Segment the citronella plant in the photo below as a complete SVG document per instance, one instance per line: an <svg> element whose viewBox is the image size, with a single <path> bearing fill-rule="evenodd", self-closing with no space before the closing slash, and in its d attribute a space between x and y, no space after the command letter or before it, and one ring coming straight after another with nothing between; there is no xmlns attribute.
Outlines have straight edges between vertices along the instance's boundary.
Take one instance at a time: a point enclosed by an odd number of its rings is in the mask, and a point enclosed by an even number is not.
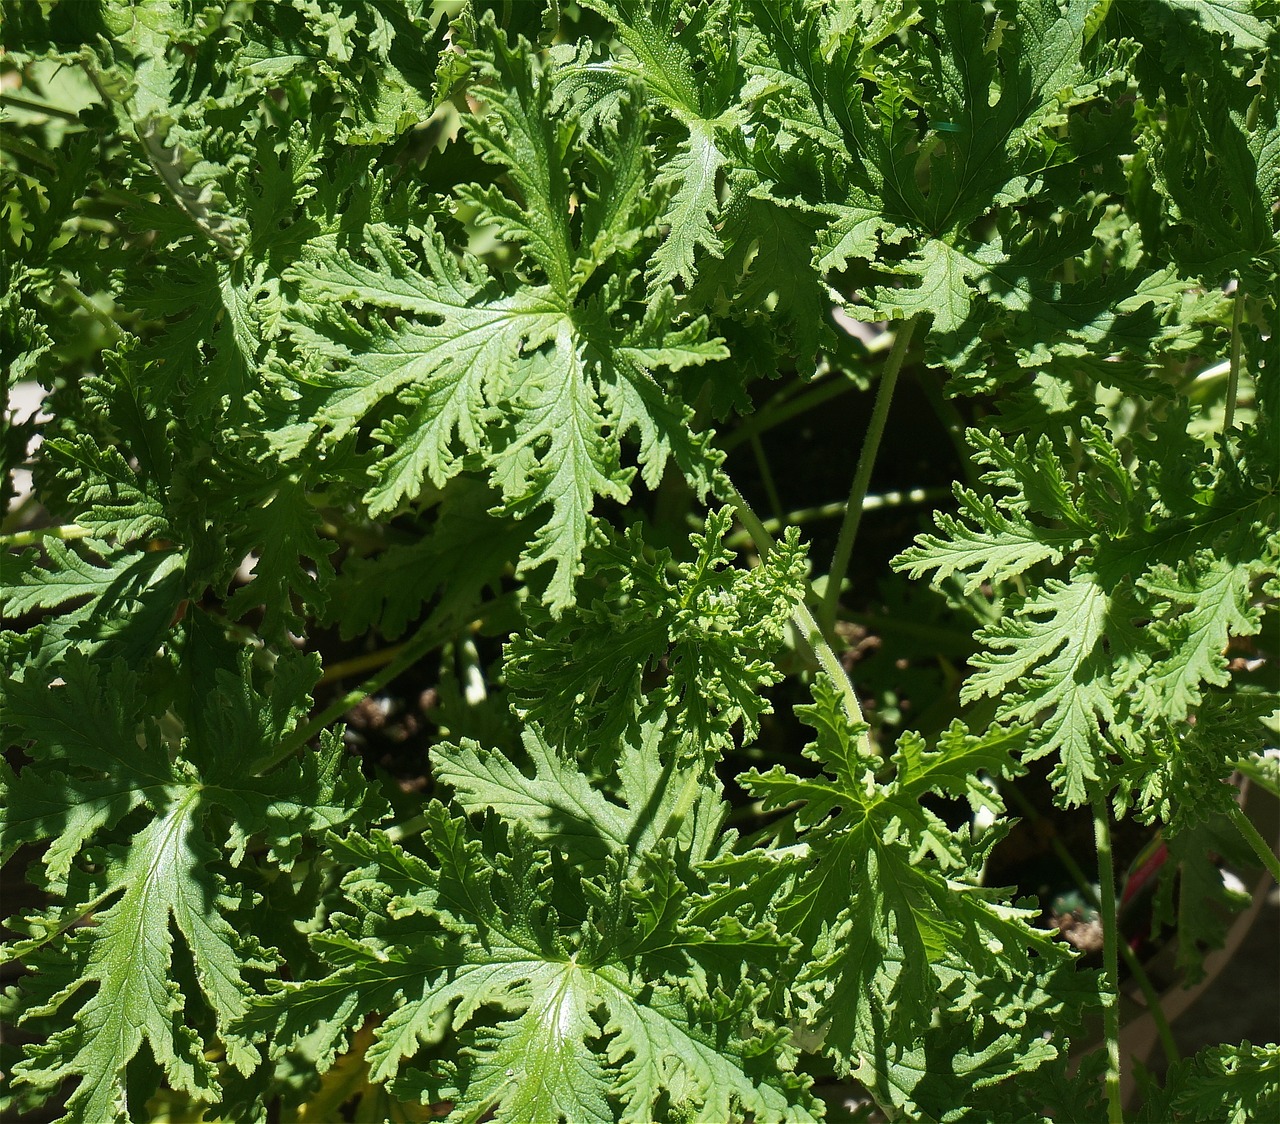
<svg viewBox="0 0 1280 1124"><path fill-rule="evenodd" d="M1224 1042L1176 1064L1125 1106L1116 831L1160 832L1165 862L1151 917L1191 980L1239 906L1213 863L1280 866L1239 799L1242 782L1273 794L1277 579L1280 25L1274 0L756 0L470 3L420 0L8 0L0 65L4 357L7 386L40 399L3 419L4 792L0 852L8 863L3 1111L69 1120L809 1120L859 1095L887 1120L1248 1120L1280 1116L1280 1046ZM1013 826L1005 799L1037 782L1042 817L1087 807L1098 854L1066 855L1077 878L1096 869L1104 957L1086 964L1025 892L987 884ZM425 689L427 720L403 728L415 775L399 785L353 728ZM895 425L929 448L878 497Z"/></svg>

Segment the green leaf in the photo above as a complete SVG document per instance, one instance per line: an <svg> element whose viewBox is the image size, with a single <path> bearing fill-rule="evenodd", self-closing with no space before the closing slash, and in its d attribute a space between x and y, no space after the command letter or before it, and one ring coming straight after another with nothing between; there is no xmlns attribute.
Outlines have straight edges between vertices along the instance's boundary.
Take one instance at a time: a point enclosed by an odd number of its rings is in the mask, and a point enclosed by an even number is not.
<svg viewBox="0 0 1280 1124"><path fill-rule="evenodd" d="M316 946L336 967L329 980L282 985L268 1004L289 1033L276 1046L281 1049L328 1005L343 1019L326 1023L325 1034L340 1035L351 1008L335 1005L346 991L360 1012L397 996L367 1055L373 1080L394 1079L397 1095L427 1098L449 1095L462 1119L477 1119L492 1110L519 1120L614 1119L608 1097L616 1097L626 1116L648 1116L663 1092L675 1109L726 1119L745 1111L765 1120L810 1119L801 1085L778 1075L767 1052L782 1045L777 1034L744 1039L735 1028L757 993L745 984L740 959L730 991L699 992L690 958L716 957L714 943L700 953L706 932L667 923L658 960L686 966L687 979L625 966L615 941L629 933L644 891L619 879L617 868L582 884L588 899L611 904L621 914L592 921L579 914L580 936L546 903L552 880L572 870L533 848L523 830L498 830L492 822L478 839L435 802L426 812L431 865L401 851L385 835L349 836L339 849L357 867L345 884L359 913L333 919L344 929ZM448 1029L458 1036L462 1047L442 1076L403 1066L420 1046ZM467 1029L485 1005L502 1011L494 1026ZM763 929L755 939L762 953L778 943ZM560 896L582 909L582 896Z"/></svg>
<svg viewBox="0 0 1280 1124"><path fill-rule="evenodd" d="M853 1072L889 1104L934 1116L963 1081L995 1082L1035 1068L1058 1054L1063 1026L1073 1020L1052 981L1069 968L1070 951L1028 923L1037 911L1004 903L997 892L977 888L976 874L999 831L977 844L966 828L952 830L921 802L928 793L943 794L998 816L1004 808L995 790L986 783L1016 771L1011 755L1025 734L993 728L981 737L968 734L957 722L943 733L934 751L917 734L904 734L887 764L861 748L860 730L844 716L839 691L824 678L814 681L814 704L799 711L819 735L804 753L824 767L823 775L803 779L776 766L766 774L752 769L739 780L768 810L803 802L793 817L803 850L797 853L775 899L780 927L812 951L795 992L806 999L805 1021L825 1028L824 1047L844 1072ZM963 1012L976 995L983 995L984 1025L977 1039Z"/></svg>
<svg viewBox="0 0 1280 1124"><path fill-rule="evenodd" d="M493 811L510 824L520 824L538 842L572 854L587 869L596 871L601 861L617 852L629 854L625 870L633 875L646 854L658 847L662 838L671 834L694 862L710 857L722 817L719 801L712 789L700 791L691 814L679 808L682 787L699 779L697 767L678 770L663 762L665 738L671 737L660 723L646 723L636 737L617 748L618 791L613 798L578 771L572 760L562 757L536 727L526 727L521 738L532 776L498 750L487 750L473 742L437 747L432 753L433 773L455 790L457 803L467 812Z"/></svg>
<svg viewBox="0 0 1280 1124"><path fill-rule="evenodd" d="M1006 582L1019 576L1042 561L1061 562L1063 551L1042 528L1032 527L1020 513L1005 514L999 510L993 500L957 485L954 493L966 523L945 512L935 514L935 522L944 537L929 534L918 536L917 545L900 554L896 563L915 579L932 570L936 584L957 574L963 576L962 592L967 595L988 582ZM1062 533L1062 544L1069 547L1078 543L1078 536L1069 530Z"/></svg>
<svg viewBox="0 0 1280 1124"><path fill-rule="evenodd" d="M1255 49L1265 46L1268 34L1268 25L1252 14L1250 0L1159 0L1160 4L1175 12L1185 12L1206 30L1222 34L1236 46L1247 49Z"/></svg>
<svg viewBox="0 0 1280 1124"><path fill-rule="evenodd" d="M72 649L140 660L154 654L180 600L185 558L180 550L138 551L126 549L112 550L104 544L84 539L80 551L52 538L43 547L51 566L41 566L35 551L20 555L6 554L0 578L0 604L7 615L15 616L38 609L60 608L84 597L82 604L61 613L42 631L22 638L10 632L0 634L0 649L7 653L7 662L26 662L35 669L56 666ZM92 557L98 553L102 565Z"/></svg>
<svg viewBox="0 0 1280 1124"><path fill-rule="evenodd" d="M769 703L760 690L779 678L768 658L781 646L793 609L802 596L806 561L794 528L761 566L748 571L734 569L723 540L733 524L730 510L722 509L709 515L703 532L690 537L698 557L673 567L670 552L662 551L648 561L638 528L599 553L591 577L607 581L604 597L537 631L512 640L505 671L518 712L541 724L556 741L585 740L603 757L626 731L633 731L642 712L666 711L691 755L714 754L732 745L732 730L741 722L745 739L753 739ZM644 677L665 666L664 686L645 692Z"/></svg>
<svg viewBox="0 0 1280 1124"><path fill-rule="evenodd" d="M1065 578L1047 577L1027 595L1005 599L1001 614L977 633L984 648L969 661L973 671L961 690L961 701L995 698L1002 719L1036 725L1026 757L1057 754L1054 779L1068 803L1084 803L1090 785L1107 775L1107 759L1114 754L1144 759L1142 731L1154 724L1182 724L1205 697L1205 685L1227 686L1229 679L1224 651L1231 637L1253 636L1262 625L1251 599L1260 580L1276 570L1276 550L1255 491L1240 487L1232 474L1213 469L1204 447L1187 433L1185 417L1161 428L1161 443L1143 447L1143 455L1132 468L1103 429L1083 418L1075 468L1046 435L1031 449L1021 436L1010 445L994 434L969 434L979 460L989 466L982 481L1007 493L990 497L959 488L960 517L938 516L939 535L923 535L893 563L917 576L932 571L935 582L959 576L967 593L992 580L1012 581L1043 562L1070 567ZM1212 491L1193 498L1182 480L1197 473L1214 481ZM1220 777L1226 776L1234 759L1224 738L1218 750ZM1149 494L1168 495L1169 508L1152 510Z"/></svg>
<svg viewBox="0 0 1280 1124"><path fill-rule="evenodd" d="M1265 1119L1280 1109L1280 1046L1273 1044L1256 1046L1246 1041L1237 1045L1223 1044L1204 1048L1195 1057L1181 1060L1170 1075L1167 1087L1156 1108L1164 1107L1172 1120L1197 1124L1222 1121L1228 1124L1238 1124Z"/></svg>
<svg viewBox="0 0 1280 1124"><path fill-rule="evenodd" d="M476 482L457 477L446 490L433 530L415 542L393 543L377 554L347 560L331 589L329 615L338 621L343 637L350 638L375 627L389 641L401 636L429 601L434 616L462 621L473 619L486 588L499 589L504 569L514 565L527 536L519 521L489 514L496 497Z"/></svg>
<svg viewBox="0 0 1280 1124"><path fill-rule="evenodd" d="M687 430L684 410L666 400L655 375L723 357L723 347L705 339L705 321L672 331L667 317L669 297L656 294L650 313L637 323L610 311L622 295L615 282L606 286L607 304L597 297L575 306L574 264L556 231L568 212L567 186L528 184L522 216L538 226L527 228L525 242L550 282L505 293L474 258L457 264L434 226L413 234L423 262L421 272L408 259L406 246L386 228L369 228L366 249L372 264L364 265L345 253L324 254L293 272L303 291L291 325L293 337L314 365L303 377L302 421L272 438L281 451L295 456L311 434L324 429L328 442L340 440L391 394L407 409L371 433L390 450L372 469L377 481L366 495L373 514L386 513L418 492L426 477L439 488L461 469L465 453L479 454L502 493L506 510L519 515L550 507L521 561L521 572L549 562L555 568L544 597L556 612L570 603L597 496L627 500L631 472L621 467L621 436L638 433L645 481L655 487L670 456L701 489L708 485L699 445ZM347 303L414 314L394 327L380 317L364 328L341 306ZM504 148L493 148L510 167L518 165L520 146ZM514 97L501 120L528 106Z"/></svg>
<svg viewBox="0 0 1280 1124"><path fill-rule="evenodd" d="M187 744L185 760L174 762L138 678L117 661L107 678L76 654L62 665L63 686L51 688L32 674L9 685L5 710L7 744L31 743L36 760L15 776L5 767L0 852L8 856L17 844L50 841L43 863L55 904L47 914L8 922L28 935L5 951L57 985L47 1003L28 1006L20 1022L60 1015L61 1027L14 1069L15 1079L46 1092L74 1079L64 1119L129 1120L126 1072L145 1043L171 1087L205 1103L217 1097L220 1076L205 1054L218 1043L229 1065L248 1075L260 1060L248 1039L235 1028L262 973L278 963L253 935L254 895L242 879L248 838L259 834L269 842L275 860L291 866L307 834L376 811L357 776L338 780L341 743L328 739L322 769L291 766L257 779L247 767L285 732L262 717L273 707L285 715L315 677L276 676L279 696L267 702L254 692L249 660L206 703L217 711L204 744ZM188 960L194 971L195 991L179 985ZM216 723L233 736L213 739ZM92 914L96 924L80 927L75 923Z"/></svg>
<svg viewBox="0 0 1280 1124"><path fill-rule="evenodd" d="M306 606L322 609L333 570L328 557L338 548L336 543L321 538L318 532L321 521L298 481L283 481L264 501L245 511L240 518L242 533L255 548L250 572L252 580L234 591L225 608L234 620L256 606L265 606L260 632L267 637L279 637L287 626L298 624L302 619L290 601L295 591Z"/></svg>
<svg viewBox="0 0 1280 1124"><path fill-rule="evenodd" d="M50 451L66 471L80 477L82 481L72 493L73 500L81 506L75 521L90 530L94 537L105 540L113 539L122 544L164 536L170 530L161 495L153 484L139 479L117 448L100 448L91 436L83 435L73 441L58 439L50 442Z"/></svg>

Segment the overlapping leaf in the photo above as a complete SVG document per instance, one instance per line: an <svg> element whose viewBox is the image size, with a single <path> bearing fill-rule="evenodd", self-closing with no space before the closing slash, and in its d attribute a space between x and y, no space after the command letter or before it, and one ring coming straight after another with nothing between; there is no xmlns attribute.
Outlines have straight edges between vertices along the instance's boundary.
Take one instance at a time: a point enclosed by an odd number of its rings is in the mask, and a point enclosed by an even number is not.
<svg viewBox="0 0 1280 1124"><path fill-rule="evenodd" d="M744 738L753 739L768 702L759 692L779 678L768 657L779 647L795 604L802 596L806 563L794 529L762 565L749 571L735 570L722 540L732 526L732 513L725 508L708 516L704 532L691 537L698 557L673 568L668 551L659 551L650 561L637 529L598 554L593 576L608 581L604 595L561 620L512 641L507 660L507 677L518 711L546 728L555 739L589 747L606 758L623 731L634 730L642 711L669 711L686 741L686 754L717 754L732 744L731 731L741 721ZM646 686L646 677L660 675L663 682Z"/></svg>
<svg viewBox="0 0 1280 1124"><path fill-rule="evenodd" d="M978 1080L998 1081L1046 1062L1062 1047L1040 1035L1072 1019L1054 985L1070 973L1070 954L1046 933L1028 924L1036 911L1002 902L996 892L977 888L975 876L999 832L976 842L966 828L951 830L922 800L937 793L1000 815L1001 800L983 779L1009 775L1024 732L993 729L983 736L970 735L957 723L944 733L934 751L917 734L904 734L888 763L869 753L843 711L838 691L824 678L814 684L815 704L799 710L819 736L804 752L825 767L822 776L804 780L776 766L766 774L753 770L739 779L769 810L803 802L793 816L803 851L778 857L781 890L775 899L779 926L813 952L792 994L809 1023L825 1028L824 1049L887 1102L910 1112L946 1102L940 1090ZM985 1017L980 1033L966 1023L965 1009L979 1002Z"/></svg>
<svg viewBox="0 0 1280 1124"><path fill-rule="evenodd" d="M182 741L178 758L150 712L142 681L118 661L106 676L76 653L62 666L63 685L52 689L32 672L8 685L5 702L6 744L28 744L33 760L16 775L4 765L0 850L8 859L20 844L44 845L44 879L52 897L49 909L7 922L23 936L4 950L38 974L32 988L46 1000L28 1005L20 1017L37 1025L55 1015L60 1027L15 1068L15 1078L47 1094L68 1080L74 1082L63 1119L129 1120L126 1072L144 1044L172 1087L204 1102L218 1094L218 1072L206 1053L219 1043L230 1066L249 1074L258 1060L247 1038L234 1029L261 974L277 961L254 937L254 896L241 879L249 839L262 840L278 865L291 866L308 835L378 811L359 775L343 767L341 742L330 737L320 758L256 777L253 769L293 727L315 672L310 660L282 665L266 698L253 689L250 662L242 659L239 677L224 671L199 700L201 735ZM192 988L179 984L188 961L195 972Z"/></svg>
<svg viewBox="0 0 1280 1124"><path fill-rule="evenodd" d="M466 810L497 809L478 837L437 802L426 810L426 862L377 833L334 843L338 854L355 867L345 882L353 913L334 918L338 930L314 942L336 971L328 979L281 986L260 1015L277 1025L276 1050L283 1050L305 1033L323 1036L322 1069L345 1045L353 1018L376 1009L384 1018L366 1055L374 1081L389 1081L402 1098L451 1099L463 1119L478 1119L490 1110L517 1120L615 1120L614 1098L624 1117L650 1116L660 1101L676 1111L727 1119L744 1111L762 1120L810 1119L804 1085L780 1070L787 1054L783 1035L763 1024L752 1032L752 1007L763 994L746 973L749 961L759 973L789 946L768 924L744 924L702 889L686 861L675 862L655 831L664 822L648 793L625 791L635 804L614 803L576 774L531 730L527 744L538 771L529 778L498 754L468 747L440 752L439 765ZM423 1058L422 1069L405 1065L447 1033L447 1054ZM704 825L694 856L715 837ZM479 1021L480 1008L502 1011L493 1021Z"/></svg>
<svg viewBox="0 0 1280 1124"><path fill-rule="evenodd" d="M981 8L945 4L929 10L928 20L941 34L919 37L922 54L889 64L889 51L874 62L877 93L868 105L862 80L867 48L885 33L864 9L856 15L761 4L752 9L769 48L760 65L760 77L768 82L781 146L797 145L812 152L823 194L808 200L832 219L820 242L818 266L832 272L858 260L883 262L882 268L901 277L901 285L870 288L859 316L894 318L930 313L937 332L954 333L965 324L980 286L994 300L1015 306L1023 299L997 279L1010 257L1000 242L983 242L970 228L975 219L995 206L1011 207L1026 198L1036 185L1033 170L1043 159L1035 142L1039 131L1055 120L1074 87L1086 81L1080 60L1088 3L1075 3L1063 12L1056 3L1024 5L994 41ZM929 152L930 172L926 189L916 175L918 151ZM881 257L884 246L902 244L906 254ZM923 136L915 121L919 110L929 119Z"/></svg>
<svg viewBox="0 0 1280 1124"><path fill-rule="evenodd" d="M570 122L550 118L545 84L527 50L514 50L487 24L492 53L478 60L494 78L489 116L476 119L471 128L487 159L499 163L510 178L510 195L494 187L463 192L506 237L521 246L526 277L516 286L494 276L474 257L457 261L434 225L413 234L414 251L391 229L371 227L361 254L321 254L292 272L301 289L290 331L314 367L303 377L300 422L275 440L285 452L297 452L310 433L322 430L330 443L364 424L384 452L371 468L375 483L366 496L374 514L392 511L429 481L440 487L461 470L466 455L478 455L513 513L540 512L541 524L522 561L525 570L550 562L555 567L545 597L556 612L570 603L597 495L626 501L633 471L622 467L622 437L635 433L645 482L654 487L671 458L698 488L708 484L705 456L688 430L684 410L659 381L666 373L724 356L701 321L673 328L670 291L648 291L648 309L640 320L623 310L637 283L627 229L645 220L636 189L644 174L640 129L614 129L600 159L589 159ZM572 172L585 166L593 176L580 241L570 231ZM380 426L366 426L372 411L393 396L397 405ZM351 314L354 308L397 313L397 318Z"/></svg>
<svg viewBox="0 0 1280 1124"><path fill-rule="evenodd" d="M1165 426L1159 455L1137 465L1135 477L1103 430L1085 418L1081 424L1083 457L1078 476L1072 476L1047 436L1030 449L1020 437L1010 446L992 435L970 434L979 459L989 467L983 481L1008 493L990 499L960 488L961 518L939 515L940 536L924 535L894 563L916 575L963 576L967 590L993 579L1011 581L1046 563L1071 562L1067 579L1048 577L1027 595L1010 597L1002 618L978 633L986 649L970 660L974 670L961 699L998 698L1000 714L1010 720L1036 724L1028 755L1058 754L1055 777L1067 801L1082 802L1089 785L1106 775L1105 758L1120 749L1139 750L1138 730L1149 723L1182 723L1202 701L1206 685L1225 686L1229 678L1224 651L1231 637L1256 634L1262 621L1251 592L1278 565L1265 475L1254 490L1240 487L1231 474L1218 474L1212 491L1185 508L1168 473L1213 475L1208 451L1184 430ZM1165 514L1148 508L1148 494L1166 491L1174 508ZM1222 745L1222 777L1235 758ZM988 554L974 548L982 540L992 545Z"/></svg>

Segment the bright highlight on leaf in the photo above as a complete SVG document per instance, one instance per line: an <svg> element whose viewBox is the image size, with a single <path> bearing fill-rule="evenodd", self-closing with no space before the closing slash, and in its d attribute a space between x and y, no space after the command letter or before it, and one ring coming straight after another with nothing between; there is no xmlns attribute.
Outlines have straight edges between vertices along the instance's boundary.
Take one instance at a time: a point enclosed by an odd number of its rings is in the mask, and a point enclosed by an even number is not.
<svg viewBox="0 0 1280 1124"><path fill-rule="evenodd" d="M795 1121L842 1117L949 1122L1280 1119L1277 1045L1240 1040L1179 1059L1148 962L1207 988L1264 869L1280 878L1256 803L1276 794L1280 512L1280 133L1275 0L528 0L8 1L0 25L0 347L7 399L0 417L0 860L5 866L0 1116L65 1121ZM1133 996L1161 1038L1167 1078L1127 1082Z"/></svg>

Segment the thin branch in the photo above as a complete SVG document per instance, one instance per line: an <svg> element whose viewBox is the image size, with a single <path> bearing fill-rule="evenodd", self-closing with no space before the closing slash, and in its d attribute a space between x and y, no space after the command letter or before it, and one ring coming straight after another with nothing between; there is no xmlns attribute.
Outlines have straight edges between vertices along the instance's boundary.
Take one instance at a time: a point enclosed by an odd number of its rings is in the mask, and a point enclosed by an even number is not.
<svg viewBox="0 0 1280 1124"><path fill-rule="evenodd" d="M1117 944L1119 938L1114 863L1111 845L1109 817L1105 796L1099 791L1094 794L1092 801L1095 841L1098 858L1101 916L1103 931L1104 989L1102 997L1107 1059L1105 1082L1109 1124L1124 1124L1121 1084L1118 953Z"/></svg>
<svg viewBox="0 0 1280 1124"><path fill-rule="evenodd" d="M72 541L90 537L93 530L74 523L15 532L0 535L0 549L21 548L40 544L43 540L52 538L64 541Z"/></svg>
<svg viewBox="0 0 1280 1124"><path fill-rule="evenodd" d="M1256 854L1264 867L1275 881L1280 884L1280 859L1240 806L1233 803L1228 812L1229 817L1240 833Z"/></svg>
<svg viewBox="0 0 1280 1124"><path fill-rule="evenodd" d="M1102 905L1099 896L1083 871L1054 829L1047 823L1034 805L1012 784L1002 790L1030 822L1047 826L1046 836L1051 848L1086 902L1101 915ZM1169 1066L1178 1063L1180 1056L1169 1021L1165 1014L1160 997L1137 955L1126 941L1119 940L1118 948L1143 996Z"/></svg>
<svg viewBox="0 0 1280 1124"><path fill-rule="evenodd" d="M113 345L117 345L124 341L127 337L110 316L81 291L65 272L55 284L56 291L70 299L104 328Z"/></svg>
<svg viewBox="0 0 1280 1124"><path fill-rule="evenodd" d="M793 611L792 622L802 641L842 694L845 712L851 723L862 727L861 748L873 756L877 751L869 736L869 730L854 688L844 668L803 599ZM722 487L737 510L738 517L749 533L762 559L766 559L775 544L771 536L737 488L722 475Z"/></svg>
<svg viewBox="0 0 1280 1124"><path fill-rule="evenodd" d="M376 693L410 667L429 651L458 630L460 624L454 616L448 616L440 620L429 619L410 640L401 645L394 659L381 670L335 700L321 712L279 744L271 755L255 765L255 773L264 773L292 755L363 699ZM477 619L484 616L483 607L476 615Z"/></svg>
<svg viewBox="0 0 1280 1124"><path fill-rule="evenodd" d="M1242 324L1244 308L1244 293L1237 283L1234 299L1230 355L1221 444L1223 455L1226 455L1229 435L1234 426L1234 417L1239 389L1240 372L1242 353Z"/></svg>
<svg viewBox="0 0 1280 1124"><path fill-rule="evenodd" d="M906 321L899 330L881 377L875 402L849 494L844 518L828 575L819 617L819 621L824 635L830 635L837 615L840 591L851 555L880 442L884 431L895 387L912 337L921 317L917 316Z"/></svg>
<svg viewBox="0 0 1280 1124"><path fill-rule="evenodd" d="M69 122L79 122L79 113L73 112L10 92L0 93L0 106L7 106L36 113Z"/></svg>
<svg viewBox="0 0 1280 1124"><path fill-rule="evenodd" d="M901 507L944 500L951 496L950 488L917 488L904 491L893 491L868 495L863 502L864 511ZM763 527L773 535L788 526L801 525L811 522L842 517L846 509L844 500L826 504L797 509L784 513L781 519L774 518L763 520ZM727 546L736 549L751 541L751 536L746 530L732 532L725 540Z"/></svg>

